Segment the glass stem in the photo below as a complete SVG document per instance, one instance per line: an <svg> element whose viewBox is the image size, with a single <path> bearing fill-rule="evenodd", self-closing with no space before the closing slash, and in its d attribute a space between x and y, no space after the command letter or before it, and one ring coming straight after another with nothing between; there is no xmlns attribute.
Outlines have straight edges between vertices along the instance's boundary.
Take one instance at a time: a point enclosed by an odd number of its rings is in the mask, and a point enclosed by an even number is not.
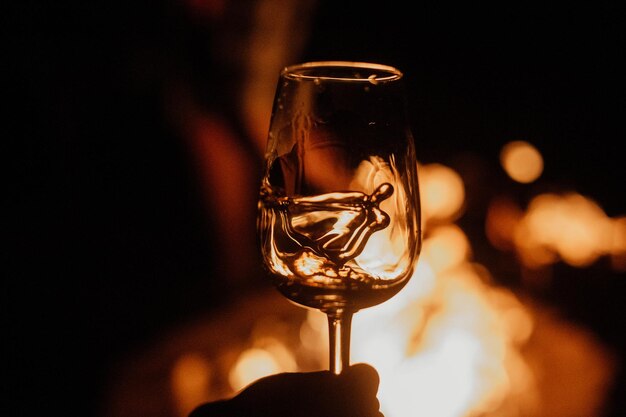
<svg viewBox="0 0 626 417"><path fill-rule="evenodd" d="M329 362L330 370L333 374L338 375L342 373L350 364L350 344L352 313L351 311L336 311L327 313L329 328Z"/></svg>

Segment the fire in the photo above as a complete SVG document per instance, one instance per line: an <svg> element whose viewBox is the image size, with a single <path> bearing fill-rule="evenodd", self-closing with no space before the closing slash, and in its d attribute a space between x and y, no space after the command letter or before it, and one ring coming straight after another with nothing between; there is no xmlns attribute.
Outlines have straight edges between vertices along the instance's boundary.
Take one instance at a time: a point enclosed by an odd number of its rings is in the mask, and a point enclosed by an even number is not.
<svg viewBox="0 0 626 417"><path fill-rule="evenodd" d="M465 233L454 223L437 225L426 231L422 254L413 277L402 291L392 299L376 307L357 313L353 329L352 361L371 363L379 372L381 379L379 394L382 412L389 417L421 415L451 417L511 408L510 398L516 398L515 410L531 409L537 406L537 393L533 375L521 354L521 348L532 333L533 323L531 314L511 292L491 285L485 267L471 263L471 246ZM463 206L463 184L456 172L440 164L423 166L421 184L425 189L425 203L430 217L438 220L451 219ZM231 383L234 390L264 374L280 371L267 352L254 348L244 352L233 369ZM326 319L322 312L310 311L300 330L301 343L312 353L327 356ZM248 368L267 366L255 373ZM374 245L365 249L376 250ZM363 256L376 256L364 252Z"/></svg>
<svg viewBox="0 0 626 417"><path fill-rule="evenodd" d="M381 375L379 394L382 412L389 417L423 415L449 417L470 415L511 409L531 411L538 406L538 395L534 375L520 352L533 330L533 316L510 291L492 286L486 268L471 262L471 246L465 233L456 224L448 223L426 228L423 250L414 275L405 289L393 299L377 307L359 312L353 326L353 361L372 363ZM463 207L464 186L457 173L445 166L438 164L424 167L420 184L425 191L424 202L428 219L451 220Z"/></svg>
<svg viewBox="0 0 626 417"><path fill-rule="evenodd" d="M506 417L536 416L579 417L597 415L611 372L611 362L588 335L559 324L508 289L495 285L487 268L473 261L471 243L461 228L452 222L464 206L464 184L456 171L440 164L422 165L420 183L426 227L422 253L413 276L405 288L388 302L356 313L352 334L352 362L371 363L380 373L379 401L386 417L424 416L441 417L491 416ZM626 218L611 219L591 200L574 192L565 195L545 194L536 196L525 211L509 199L494 199L487 215L486 225L488 238L502 250L516 250L526 265L544 265L561 260L578 267L587 265L603 254L611 254L614 265L626 265ZM299 337L290 344L278 337L256 336L249 347L241 352L230 370L229 381L233 393L262 376L283 372L310 370L303 363L327 366L328 342L326 317L319 311L309 310L299 329ZM562 384L559 378L581 374L596 388L588 391L578 384ZM546 367L546 362L561 354L572 361L560 366ZM206 385L202 378L187 375L186 379L200 381L186 391L194 393ZM374 258L377 244L366 247L361 256ZM179 394L190 385L175 376ZM315 261L303 259L301 268L315 268ZM554 339L569 347L556 354Z"/></svg>
<svg viewBox="0 0 626 417"><path fill-rule="evenodd" d="M379 394L382 412L387 416L394 417L421 415L448 417L486 413L510 407L509 401L513 394L521 393L515 406L532 409L537 406L538 399L534 378L520 350L533 330L532 316L511 292L489 286L481 276L485 269L465 262L436 276L427 258L420 261L420 266L406 290L417 295L396 306L394 314L385 314L373 309L360 312L354 326L353 360L372 363L382 376ZM422 281L435 284L426 295L419 296Z"/></svg>

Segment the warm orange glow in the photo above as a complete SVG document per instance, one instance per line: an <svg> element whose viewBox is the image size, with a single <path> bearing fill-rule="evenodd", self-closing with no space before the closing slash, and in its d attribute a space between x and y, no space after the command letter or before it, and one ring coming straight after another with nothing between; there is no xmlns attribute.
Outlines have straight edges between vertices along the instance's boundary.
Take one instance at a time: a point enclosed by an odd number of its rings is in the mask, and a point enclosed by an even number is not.
<svg viewBox="0 0 626 417"><path fill-rule="evenodd" d="M535 181L541 174L543 170L543 159L539 151L530 143L523 141L513 141L506 144L502 149L500 155L500 161L503 168L508 175L514 180L521 183L529 183Z"/></svg>
<svg viewBox="0 0 626 417"><path fill-rule="evenodd" d="M229 381L231 386L234 391L238 391L259 378L279 372L279 366L270 353L262 349L254 348L245 351L241 354L236 364L232 369L229 376Z"/></svg>
<svg viewBox="0 0 626 417"><path fill-rule="evenodd" d="M462 230L457 225L446 225L438 227L430 232L429 238L424 241L422 253L424 260L428 262L435 272L441 272L457 265L468 258L470 250L468 239Z"/></svg>
<svg viewBox="0 0 626 417"><path fill-rule="evenodd" d="M314 354L320 357L325 357L327 351L328 341L328 320L325 314L317 310L307 310L307 318L301 326L299 335L300 337L300 345L310 354Z"/></svg>
<svg viewBox="0 0 626 417"><path fill-rule="evenodd" d="M514 241L522 262L531 268L555 262L560 259L573 266L580 267L587 266L594 262L601 256L609 252L611 245L613 224L597 204L584 196L574 193L564 195L548 194L543 194L536 197L530 203L527 211L515 231Z"/></svg>
<svg viewBox="0 0 626 417"><path fill-rule="evenodd" d="M319 272L323 265L323 261L318 258L312 256L305 252L294 262L294 266L299 273L305 276L312 276Z"/></svg>
<svg viewBox="0 0 626 417"><path fill-rule="evenodd" d="M343 274L352 274L352 278L363 271L379 280L394 280L407 274L415 254L405 242L415 240L412 227L413 218L406 217L413 213L407 209L407 198L399 171L394 161L386 162L378 157L372 157L357 166L350 188L359 191L331 192L315 196L302 196L290 200L295 208L281 215L273 204L262 204L261 227L265 241L263 249L273 274L293 278L310 284L337 283ZM283 251L284 241L297 241L304 238L306 242L295 260L290 252ZM356 269L338 268L339 264L353 260L360 266ZM277 219L284 215L289 219L280 226L276 225ZM319 208L322 203L328 206L323 211ZM272 201L273 195L266 200ZM369 279L362 275L360 279Z"/></svg>
<svg viewBox="0 0 626 417"><path fill-rule="evenodd" d="M419 181L422 204L422 211L423 221L427 222L431 220L442 221L451 221L459 214L463 206L465 196L464 185L460 175L452 169L444 165L436 163L423 165L419 167L419 172L420 176Z"/></svg>
<svg viewBox="0 0 626 417"><path fill-rule="evenodd" d="M379 392L382 413L391 417L406 417L416 415L451 417L488 413L516 416L531 415L539 409L536 380L522 353L522 348L530 339L534 326L532 315L511 291L490 286L483 277L486 269L469 263L471 248L466 236L458 226L450 224L430 230L424 242L424 251L413 277L399 294L387 302L359 313L353 326L352 361L371 363L378 371L381 377ZM301 328L301 342L321 354L326 354L327 340L316 336L325 333L325 318L322 312L311 311ZM510 408L518 411L507 414Z"/></svg>
<svg viewBox="0 0 626 417"><path fill-rule="evenodd" d="M510 290L493 285L487 268L472 262L472 245L462 229L451 222L461 211L464 201L463 183L456 172L440 164L431 164L420 168L423 217L427 222L421 255L413 276L404 289L386 303L359 311L353 323L351 361L371 363L380 374L379 398L382 412L389 417L429 416L446 417L463 417L476 415L512 417L533 416L567 417L597 415L612 368L610 359L587 334L563 327L546 329L546 322L554 321L524 303ZM516 251L524 265L537 268L561 260L577 267L589 265L602 255L611 255L615 268L626 268L626 217L610 219L596 203L578 193L560 194L543 194L533 198L525 212L514 201L504 198L495 199L489 206L485 228L490 241L499 249ZM279 340L259 340L241 355L231 373L231 386L236 390L265 375L298 368L294 358ZM327 359L328 345L327 318L321 311L309 310L299 332L299 354ZM371 243L360 256L365 260L375 262L378 255L396 251L392 237L377 242L373 234ZM369 184L386 170L365 168L360 177L365 191L371 192ZM313 274L320 267L314 259L300 258L297 267ZM553 365L560 351L570 359L565 365ZM531 350L537 339L549 347L540 351ZM589 389L579 383L581 373L595 389ZM556 350L552 337L562 342ZM575 341L567 348L560 347L570 340ZM387 209L394 216L394 205Z"/></svg>
<svg viewBox="0 0 626 417"><path fill-rule="evenodd" d="M390 310L386 304L360 312L353 329L353 360L372 363L380 373L381 379L379 394L382 412L388 416L398 417L420 415L451 417L473 415L504 410L512 406L510 398L516 398L514 406L521 411L519 415L536 410L538 403L535 380L521 353L521 348L528 340L534 327L531 315L512 293L506 290L489 287L480 277L477 269L466 262L439 275L437 281L425 280L436 284L425 297L412 297L388 301L396 307ZM424 280L420 275L433 273L421 266L406 289L414 294Z"/></svg>
<svg viewBox="0 0 626 417"><path fill-rule="evenodd" d="M486 235L493 246L501 250L509 250L513 249L513 236L516 228L523 214L522 211L515 202L505 198L493 199L488 208L485 224Z"/></svg>
<svg viewBox="0 0 626 417"><path fill-rule="evenodd" d="M234 391L238 391L259 378L281 372L293 372L297 368L295 360L291 351L285 347L283 343L273 338L266 337L255 340L255 347L245 350L239 357L236 363L231 370L229 376L229 381L231 386Z"/></svg>
<svg viewBox="0 0 626 417"><path fill-rule="evenodd" d="M176 404L177 415L182 417L187 415L199 404L206 401L209 396L212 370L209 361L204 357L198 354L188 353L177 359L171 371L171 388L174 400Z"/></svg>

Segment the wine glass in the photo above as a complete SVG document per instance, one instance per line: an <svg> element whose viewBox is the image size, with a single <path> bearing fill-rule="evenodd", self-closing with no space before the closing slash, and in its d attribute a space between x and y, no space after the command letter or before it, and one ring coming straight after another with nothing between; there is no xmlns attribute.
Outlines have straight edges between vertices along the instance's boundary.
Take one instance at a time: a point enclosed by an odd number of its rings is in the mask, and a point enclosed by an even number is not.
<svg viewBox="0 0 626 417"><path fill-rule="evenodd" d="M407 106L402 72L393 67L374 63L326 61L302 63L284 68L280 74L274 100L259 199L258 228L264 262L276 288L291 301L301 306L321 310L329 317L330 371L339 375L349 364L351 316L357 311L386 301L403 288L411 276L421 247L420 204L414 143L407 117Z"/></svg>

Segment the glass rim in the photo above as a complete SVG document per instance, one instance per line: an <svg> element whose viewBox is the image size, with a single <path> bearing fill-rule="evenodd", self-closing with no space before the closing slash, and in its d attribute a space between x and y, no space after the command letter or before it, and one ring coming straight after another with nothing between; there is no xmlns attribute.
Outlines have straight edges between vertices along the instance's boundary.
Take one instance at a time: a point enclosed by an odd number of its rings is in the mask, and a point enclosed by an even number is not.
<svg viewBox="0 0 626 417"><path fill-rule="evenodd" d="M403 76L403 72L393 66L377 63L354 61L311 61L287 66L282 69L281 76L289 79L300 80L318 80L341 81L364 82L375 84L382 82L387 82L400 80ZM307 69L325 69L323 68L350 69L359 69L376 71L379 74L372 74L368 76L361 77L356 75L348 76L313 75L304 73Z"/></svg>

